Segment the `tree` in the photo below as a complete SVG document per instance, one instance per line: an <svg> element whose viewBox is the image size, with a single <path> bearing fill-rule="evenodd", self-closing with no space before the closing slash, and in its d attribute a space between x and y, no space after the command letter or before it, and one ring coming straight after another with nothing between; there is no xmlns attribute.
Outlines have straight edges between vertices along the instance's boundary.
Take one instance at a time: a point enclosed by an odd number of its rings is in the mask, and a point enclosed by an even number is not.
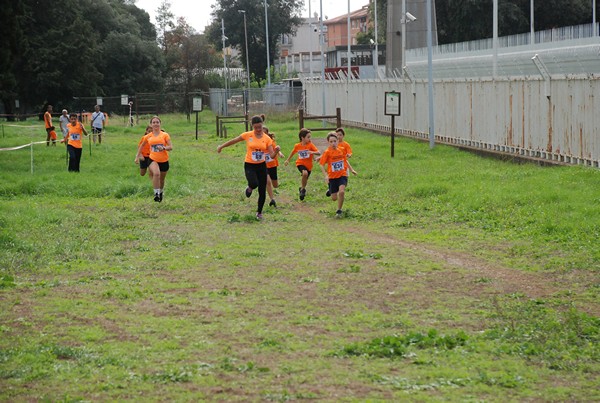
<svg viewBox="0 0 600 403"><path fill-rule="evenodd" d="M171 30L175 27L174 21L175 17L171 10L171 3L167 0L163 0L159 7L156 11L156 25L159 27L158 32L157 40L159 44L166 53L167 49L167 45L166 40L167 32Z"/></svg>
<svg viewBox="0 0 600 403"><path fill-rule="evenodd" d="M225 35L228 39L226 45L237 47L241 53L243 61L246 57L245 36L243 14L237 10L245 10L248 33L248 42L250 71L258 78L265 78L267 65L266 60L266 34L264 1L248 0L217 0L212 15L214 19L205 32L211 42L217 50L222 50L222 41L221 20L225 21ZM268 4L269 58L273 62L277 53L277 43L280 36L285 34L293 35L302 21L301 15L303 0L270 0Z"/></svg>

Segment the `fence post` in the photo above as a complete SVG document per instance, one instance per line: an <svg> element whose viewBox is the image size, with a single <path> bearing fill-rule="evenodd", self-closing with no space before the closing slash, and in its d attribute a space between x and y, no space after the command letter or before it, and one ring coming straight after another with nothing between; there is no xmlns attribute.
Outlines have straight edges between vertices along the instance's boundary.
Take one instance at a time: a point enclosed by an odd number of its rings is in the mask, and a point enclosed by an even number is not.
<svg viewBox="0 0 600 403"><path fill-rule="evenodd" d="M217 137L221 137L220 134L220 129L219 124L220 118L218 114L216 117L216 129Z"/></svg>
<svg viewBox="0 0 600 403"><path fill-rule="evenodd" d="M304 111L301 107L299 110L299 123L300 127L299 130L301 130L304 126Z"/></svg>
<svg viewBox="0 0 600 403"><path fill-rule="evenodd" d="M341 109L342 108L338 107L336 109L336 121L337 125L336 128L338 128L342 127L341 122Z"/></svg>

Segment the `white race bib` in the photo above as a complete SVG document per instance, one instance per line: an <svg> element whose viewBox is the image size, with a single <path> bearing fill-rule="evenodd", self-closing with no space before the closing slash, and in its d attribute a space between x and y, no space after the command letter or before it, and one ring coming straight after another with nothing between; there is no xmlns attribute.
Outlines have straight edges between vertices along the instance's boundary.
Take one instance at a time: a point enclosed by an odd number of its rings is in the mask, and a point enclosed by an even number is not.
<svg viewBox="0 0 600 403"><path fill-rule="evenodd" d="M77 133L72 133L74 134L70 134L72 135L70 136L73 141L76 141L81 140L81 135Z"/></svg>
<svg viewBox="0 0 600 403"><path fill-rule="evenodd" d="M265 159L265 153L262 151L253 151L252 154L252 160L257 162L266 160Z"/></svg>
<svg viewBox="0 0 600 403"><path fill-rule="evenodd" d="M298 151L298 158L301 159L306 159L310 158L310 152L307 150L300 150L302 151Z"/></svg>
<svg viewBox="0 0 600 403"><path fill-rule="evenodd" d="M331 168L332 172L338 172L344 170L344 161L339 161L331 163Z"/></svg>

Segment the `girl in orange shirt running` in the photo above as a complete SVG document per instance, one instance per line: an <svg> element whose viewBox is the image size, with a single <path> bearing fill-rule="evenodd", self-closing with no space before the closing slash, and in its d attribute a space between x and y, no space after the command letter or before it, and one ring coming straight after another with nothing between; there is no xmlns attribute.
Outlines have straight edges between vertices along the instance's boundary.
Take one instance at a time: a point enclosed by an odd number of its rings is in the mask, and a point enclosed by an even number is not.
<svg viewBox="0 0 600 403"><path fill-rule="evenodd" d="M298 157L296 161L296 166L301 175L301 186L299 189L299 197L301 201L305 199L307 182L313 167L313 157L320 154L316 146L311 142L311 131L303 127L299 133L299 138L300 142L296 144L286 160L284 164L287 166L292 156L297 153Z"/></svg>
<svg viewBox="0 0 600 403"><path fill-rule="evenodd" d="M152 131L145 136L139 147L135 160L136 165L142 157L142 149L148 144L150 147L149 163L148 167L152 181L154 190L154 202L162 202L163 198L165 180L169 167L169 156L168 151L172 151L173 148L169 134L161 130L161 120L157 115L151 118L150 124Z"/></svg>
<svg viewBox="0 0 600 403"><path fill-rule="evenodd" d="M278 157L284 158L285 156L279 151L272 159L268 153L266 156L266 163L268 176L267 177L267 192L270 198L269 206L277 207L274 197L273 188L278 188L278 177L277 168L279 164ZM270 132L266 126L263 126L263 132L269 136L273 141L273 147L277 146L274 133Z"/></svg>
<svg viewBox="0 0 600 403"><path fill-rule="evenodd" d="M332 200L337 202L338 208L336 212L336 218L341 218L343 214L343 206L345 195L345 188L347 184L347 168L355 175L358 174L347 161L347 153L344 148L338 146L338 138L335 132L328 132L327 139L329 145L328 149L324 152L320 159L320 166L322 171L325 176L325 180L328 184ZM326 172L324 166L326 163L328 167Z"/></svg>
<svg viewBox="0 0 600 403"><path fill-rule="evenodd" d="M70 122L67 126L67 134L61 141L61 143L67 142L67 149L69 156L68 172L80 172L80 163L82 152L82 140L81 142L82 135L88 136L88 133L80 122L78 122L76 114L70 114Z"/></svg>
<svg viewBox="0 0 600 403"><path fill-rule="evenodd" d="M273 146L273 140L263 132L263 119L259 116L252 116L251 123L253 130L248 132L243 133L237 137L222 144L217 147L217 152L221 153L222 149L243 141L246 141L246 153L244 165L245 174L248 186L245 191L245 195L249 198L256 187L259 193L256 217L257 220L263 220L262 212L266 198L267 170L265 159L267 152L272 159L280 150L279 146Z"/></svg>
<svg viewBox="0 0 600 403"><path fill-rule="evenodd" d="M144 176L150 163L150 145L146 142L145 146L141 150L141 156L139 160L140 176ZM145 133L140 140L138 144L138 149L142 145L146 136L152 131L152 127L149 125L147 125ZM152 181L152 173L150 173L149 176Z"/></svg>

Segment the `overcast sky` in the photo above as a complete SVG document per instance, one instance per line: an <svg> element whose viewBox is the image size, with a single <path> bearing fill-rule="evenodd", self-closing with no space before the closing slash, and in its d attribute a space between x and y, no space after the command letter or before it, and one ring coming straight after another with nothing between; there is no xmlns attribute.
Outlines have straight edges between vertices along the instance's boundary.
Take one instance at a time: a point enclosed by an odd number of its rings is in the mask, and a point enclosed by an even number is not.
<svg viewBox="0 0 600 403"><path fill-rule="evenodd" d="M211 6L216 3L216 0L170 0L171 5L171 9L176 18L184 16L187 22L198 32L203 32L205 26L209 24L211 19L210 14L212 10ZM330 19L347 13L348 7L348 0L322 0L323 10L323 14ZM151 22L155 23L154 15L163 0L136 0L136 5L149 13L151 18ZM311 13L320 11L321 0L305 0L305 10L302 14L302 17L309 17L308 7L310 1L311 4ZM350 0L350 10L355 11L368 4L369 0Z"/></svg>

